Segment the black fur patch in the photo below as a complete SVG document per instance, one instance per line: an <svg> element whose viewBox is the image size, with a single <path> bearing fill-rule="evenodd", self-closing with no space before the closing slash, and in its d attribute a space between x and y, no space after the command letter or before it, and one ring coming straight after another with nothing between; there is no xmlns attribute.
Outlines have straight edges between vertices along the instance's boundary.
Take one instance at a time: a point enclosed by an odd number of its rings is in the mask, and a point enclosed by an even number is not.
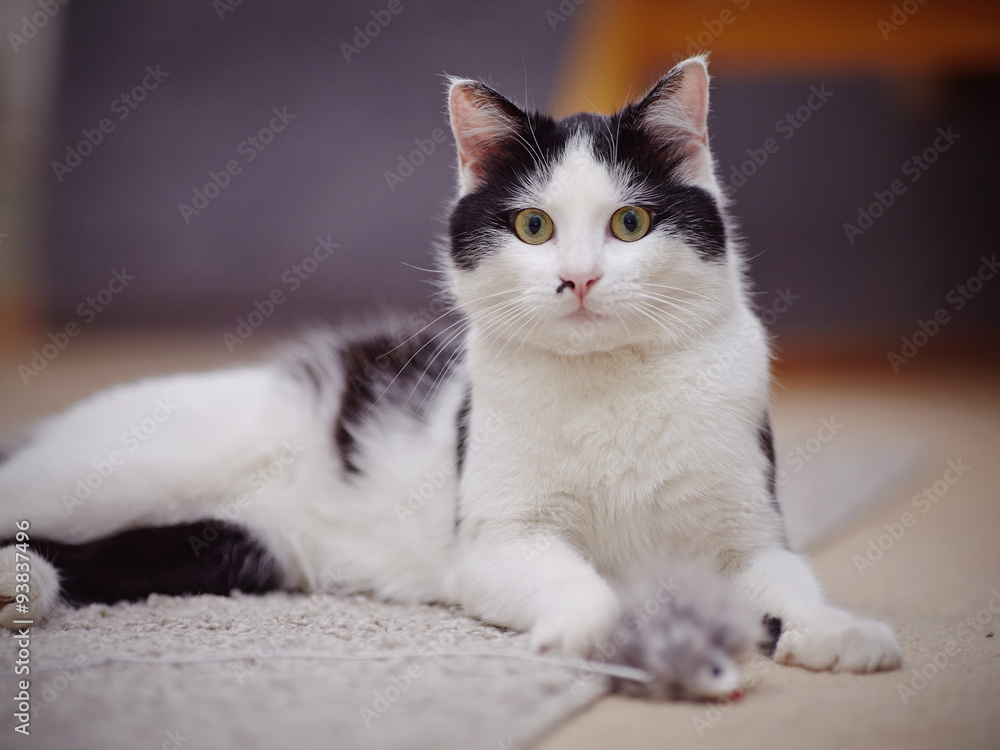
<svg viewBox="0 0 1000 750"><path fill-rule="evenodd" d="M471 386L466 391L462 402L456 415L456 459L457 475L461 477L465 460L469 428L469 416L471 408ZM460 506L460 497L456 492L454 516L454 526L457 533L461 523Z"/></svg>
<svg viewBox="0 0 1000 750"><path fill-rule="evenodd" d="M769 615L765 615L763 619L763 624L766 631L766 637L764 641L759 644L760 651L767 656L773 657L782 631L782 619Z"/></svg>
<svg viewBox="0 0 1000 750"><path fill-rule="evenodd" d="M591 125L595 156L609 167L622 169L637 176L636 190L646 196L638 203L650 213L650 232L658 227L683 236L705 260L720 261L725 259L727 235L722 214L714 198L705 189L682 182L679 176L682 160L675 143L653 137L641 126L641 109L633 105L603 121Z"/></svg>
<svg viewBox="0 0 1000 750"><path fill-rule="evenodd" d="M765 412L757 433L759 446L767 461L766 480L769 503L780 520L782 541L787 549L788 545L787 534L784 524L784 516L777 496L776 477L776 460L772 430L769 414Z"/></svg>
<svg viewBox="0 0 1000 750"><path fill-rule="evenodd" d="M164 527L135 529L83 544L68 544L37 538L31 540L30 551L48 560L59 570L63 600L72 605L79 606L95 602L138 601L153 593L171 595L208 594L227 595L234 589L250 593L261 593L279 588L282 578L277 559L245 529L218 520Z"/></svg>
<svg viewBox="0 0 1000 750"><path fill-rule="evenodd" d="M455 206L450 220L451 254L456 266L463 270L472 270L493 250L498 233L513 232L512 218L516 210L529 207L515 205L517 189L529 174L545 176L560 158L573 135L584 133L592 143L595 158L607 165L635 176L635 189L645 197L638 203L651 214L650 232L660 228L683 236L705 260L720 261L725 259L727 235L726 222L714 198L705 190L681 181L678 171L683 161L677 142L650 133L643 125L644 103L631 105L609 117L584 112L558 121L544 115L518 113L519 125L502 146L491 151L483 173L483 181L478 190L461 198ZM508 113L514 106L502 99Z"/></svg>
<svg viewBox="0 0 1000 750"><path fill-rule="evenodd" d="M338 413L333 430L333 436L347 473L357 474L362 472L358 463L359 449L354 432L365 423L374 409L390 407L403 411L419 419L423 419L432 402L431 391L440 387L440 379L446 376L446 368L454 368L453 359L458 356L457 346L450 343L447 335L436 337L426 332L411 336L383 336L346 343L339 351L345 384Z"/></svg>
<svg viewBox="0 0 1000 750"><path fill-rule="evenodd" d="M463 468L466 452L469 427L469 415L471 408L471 388L468 388L456 416L457 439L456 444L456 462L458 476L461 476Z"/></svg>
<svg viewBox="0 0 1000 750"><path fill-rule="evenodd" d="M776 463L772 429L769 414L765 414L762 422L758 430L758 440L760 448L764 454L768 462L767 475L767 483L768 491L780 515L780 507L777 503L776 488Z"/></svg>
<svg viewBox="0 0 1000 750"><path fill-rule="evenodd" d="M520 125L501 146L491 151L482 168L483 180L478 190L461 198L450 215L451 256L457 267L463 270L473 270L485 256L492 252L497 234L513 232L512 211L518 207L515 203L519 187L525 177L550 168L563 155L570 132L564 124L542 114L525 114L518 111L508 102L503 100L515 115Z"/></svg>

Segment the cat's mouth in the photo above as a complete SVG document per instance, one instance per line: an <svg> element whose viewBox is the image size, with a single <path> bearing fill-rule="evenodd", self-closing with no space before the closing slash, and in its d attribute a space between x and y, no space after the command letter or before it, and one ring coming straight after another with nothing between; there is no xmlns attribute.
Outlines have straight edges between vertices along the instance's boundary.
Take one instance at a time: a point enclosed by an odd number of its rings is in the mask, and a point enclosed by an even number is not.
<svg viewBox="0 0 1000 750"><path fill-rule="evenodd" d="M591 309L582 304L574 310L563 317L563 319L575 322L604 320L606 316Z"/></svg>

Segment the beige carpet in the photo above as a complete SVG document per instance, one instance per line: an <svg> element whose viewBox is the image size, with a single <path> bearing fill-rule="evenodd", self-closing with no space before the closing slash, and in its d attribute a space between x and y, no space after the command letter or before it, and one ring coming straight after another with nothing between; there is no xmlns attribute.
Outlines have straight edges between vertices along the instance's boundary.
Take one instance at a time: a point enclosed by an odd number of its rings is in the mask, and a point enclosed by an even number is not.
<svg viewBox="0 0 1000 750"><path fill-rule="evenodd" d="M443 650L523 649L524 638L486 627L441 607L395 607L367 600L278 594L262 597L176 599L154 597L147 603L67 611L32 635L32 661L36 668L57 667L33 675L32 696L37 704L30 739L14 735L12 711L0 713L0 735L26 747L95 748L359 747L523 748L549 729L538 748L671 747L728 748L999 747L1000 721L993 716L1000 699L1000 636L992 638L994 589L1000 589L996 449L1000 441L1000 401L994 388L952 382L950 390L936 385L841 381L792 383L777 396L775 419L783 502L794 547L818 549L815 564L836 601L891 621L899 630L907 661L905 671L873 676L813 674L764 662L751 668L758 684L738 705L649 703L612 697L561 723L603 692L598 678L579 682L574 670L500 658L434 656ZM78 342L26 387L12 377L18 357L0 358L0 443L10 440L35 418L122 377L230 362L213 340L142 339ZM950 459L963 459L974 468L860 575L857 560L913 506L911 496L939 478ZM109 653L148 655L216 654L249 658L205 664L103 663ZM398 649L409 653L422 646L431 651L423 656L377 661L278 658L290 652L352 653ZM0 636L0 691L13 691L14 640ZM960 623L980 613L979 631Z"/></svg>

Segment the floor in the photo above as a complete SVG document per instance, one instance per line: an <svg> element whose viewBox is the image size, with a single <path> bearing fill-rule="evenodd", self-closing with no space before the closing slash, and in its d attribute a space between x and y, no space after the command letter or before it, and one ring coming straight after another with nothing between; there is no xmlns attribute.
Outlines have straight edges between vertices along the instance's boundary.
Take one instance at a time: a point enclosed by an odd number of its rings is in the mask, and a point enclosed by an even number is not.
<svg viewBox="0 0 1000 750"><path fill-rule="evenodd" d="M816 360L780 365L774 417L777 436L802 435L831 416L845 429L873 436L892 434L919 445L919 461L878 506L814 549L812 562L834 602L892 623L904 648L905 664L901 671L865 676L818 674L768 663L750 666L756 682L740 704L652 703L614 697L605 698L549 733L532 750L585 750L589 748L809 748L1000 748L1000 632L1000 527L1000 391L995 363L987 367L949 364L926 355L897 375L873 358L865 366L842 366ZM0 352L0 446L12 444L33 421L106 384L153 373L217 366L253 358L270 344L261 332L231 356L218 335L128 333L111 336L94 330L34 362L31 348Z"/></svg>

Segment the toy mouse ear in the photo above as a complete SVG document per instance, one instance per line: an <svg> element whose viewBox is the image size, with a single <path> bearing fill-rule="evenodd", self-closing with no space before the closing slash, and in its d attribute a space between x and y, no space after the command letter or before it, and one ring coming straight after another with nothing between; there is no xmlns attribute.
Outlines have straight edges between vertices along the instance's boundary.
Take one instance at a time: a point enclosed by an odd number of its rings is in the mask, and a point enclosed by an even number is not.
<svg viewBox="0 0 1000 750"><path fill-rule="evenodd" d="M681 146L690 173L696 179L712 179L712 159L708 144L707 120L709 103L709 80L705 55L699 55L679 63L656 84L643 99L634 105L639 123L649 134L666 142Z"/></svg>
<svg viewBox="0 0 1000 750"><path fill-rule="evenodd" d="M461 195L473 192L483 183L495 155L506 146L508 141L522 137L527 133L527 117L521 110L487 85L477 81L466 79L451 79L448 94L450 120L457 147L460 190Z"/></svg>

